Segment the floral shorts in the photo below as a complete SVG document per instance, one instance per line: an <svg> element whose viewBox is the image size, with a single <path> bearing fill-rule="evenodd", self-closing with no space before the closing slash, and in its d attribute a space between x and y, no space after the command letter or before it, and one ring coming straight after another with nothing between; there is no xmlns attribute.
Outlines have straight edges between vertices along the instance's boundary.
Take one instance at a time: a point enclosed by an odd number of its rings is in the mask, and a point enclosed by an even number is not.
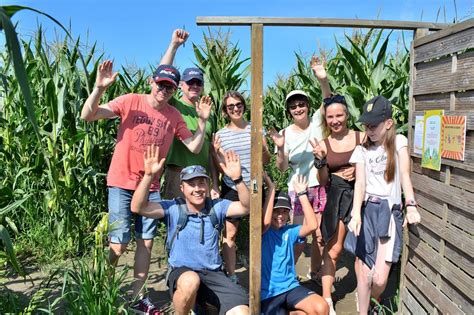
<svg viewBox="0 0 474 315"><path fill-rule="evenodd" d="M313 209L314 213L319 213L323 212L326 204L327 199L326 192L326 186L314 186L312 187L308 187L308 198ZM298 216L302 216L304 215L303 211L302 206L297 196L295 191L289 191L288 193L291 200L292 207L293 209L291 213L290 212L291 217Z"/></svg>

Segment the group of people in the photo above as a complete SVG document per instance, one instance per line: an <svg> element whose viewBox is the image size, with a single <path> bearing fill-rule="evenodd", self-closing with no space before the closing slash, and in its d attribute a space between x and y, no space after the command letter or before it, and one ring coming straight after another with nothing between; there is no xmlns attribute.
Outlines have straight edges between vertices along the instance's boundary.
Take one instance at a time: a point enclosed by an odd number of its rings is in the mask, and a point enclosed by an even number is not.
<svg viewBox="0 0 474 315"><path fill-rule="evenodd" d="M197 304L210 303L222 314L249 314L248 296L235 275L236 255L235 241L241 217L249 214L250 200L250 173L251 123L243 119L247 107L245 99L238 91L229 91L223 98L221 108L228 124L217 131L210 96L202 96L205 82L203 72L198 68L186 68L182 74L172 65L176 52L189 36L186 31L178 29L173 32L169 46L149 81L151 89L150 94L126 94L100 106L101 96L117 77L111 61L107 60L99 66L95 86L84 104L81 117L88 121L118 117L120 121L116 145L107 177L109 222L113 228L109 231L110 262L115 265L131 240L131 227L134 226L136 244L132 309L147 314L159 314L158 308L143 294L158 220L162 220L167 228L168 271L166 280L176 314L188 314ZM335 314L331 293L337 259L344 248L355 255L359 314L368 314L371 296L378 298L385 288L390 267L400 257L403 223L418 223L420 219L409 174L409 157L406 137L397 135L390 102L381 95L366 102L359 120L365 127L366 133L348 129L349 110L344 96L331 93L323 60L313 57L311 66L321 86L323 101L320 107L312 103L307 93L301 90L291 91L286 98L286 113L294 123L279 132L270 129L268 136L275 143L276 165L282 172L290 168L288 192L277 191L270 177L264 174L266 190L263 207L262 228L261 314ZM311 262L307 277L322 284L323 297L299 284L295 267L308 235L312 235ZM263 133L263 164L269 163L271 156ZM221 259L219 239L222 231L223 236ZM181 91L181 98L174 96L178 87ZM403 187L405 207L401 204ZM319 108L310 115L312 107Z"/></svg>

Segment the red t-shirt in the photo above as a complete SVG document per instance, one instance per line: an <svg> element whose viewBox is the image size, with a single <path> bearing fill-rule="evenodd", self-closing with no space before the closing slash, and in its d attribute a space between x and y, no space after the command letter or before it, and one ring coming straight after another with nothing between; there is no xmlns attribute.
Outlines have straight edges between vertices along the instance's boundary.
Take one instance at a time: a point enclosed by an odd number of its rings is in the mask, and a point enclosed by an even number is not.
<svg viewBox="0 0 474 315"><path fill-rule="evenodd" d="M121 120L118 130L116 146L114 152L107 176L107 185L131 190L135 190L144 174L144 153L148 146L152 144L159 146L160 151L159 159L166 157L174 136L181 140L185 140L193 135L187 127L179 111L171 106L167 105L159 111L150 106L147 100L147 95L143 94L128 94L118 97L107 104ZM156 176L149 190L156 191L160 190L160 176Z"/></svg>

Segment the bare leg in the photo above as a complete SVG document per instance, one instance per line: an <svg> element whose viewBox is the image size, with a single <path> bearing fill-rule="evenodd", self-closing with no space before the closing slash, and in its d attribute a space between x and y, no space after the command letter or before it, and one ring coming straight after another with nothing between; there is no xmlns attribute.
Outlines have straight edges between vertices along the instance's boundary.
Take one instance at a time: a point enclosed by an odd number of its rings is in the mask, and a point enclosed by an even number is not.
<svg viewBox="0 0 474 315"><path fill-rule="evenodd" d="M311 294L305 298L295 305L296 310L305 312L303 313L305 314L316 315L327 315L329 311L328 306L328 305L324 299L320 296L316 294Z"/></svg>
<svg viewBox="0 0 474 315"><path fill-rule="evenodd" d="M227 270L228 275L235 275L236 257L236 242L235 244L236 236L238 231L239 221L232 222L226 220L225 235L223 239L223 256L225 264L226 272Z"/></svg>
<svg viewBox="0 0 474 315"><path fill-rule="evenodd" d="M180 275L176 283L176 289L173 295L173 305L175 310L175 314L180 315L185 315L189 314L195 303L197 294L200 284L200 279L197 273L193 271L187 271Z"/></svg>
<svg viewBox="0 0 474 315"><path fill-rule="evenodd" d="M368 314L368 311L370 303L370 297L371 285L369 282L369 276L370 270L368 266L357 257L355 263L355 268L357 279L357 290L359 309L359 314Z"/></svg>
<svg viewBox="0 0 474 315"><path fill-rule="evenodd" d="M323 297L326 298L331 298L331 289L334 282L336 267L336 263L339 258L343 248L344 239L346 234L345 227L341 220L339 221L337 227L336 233L326 246L324 250L323 257L324 262L322 268L322 275Z"/></svg>
<svg viewBox="0 0 474 315"><path fill-rule="evenodd" d="M128 244L110 243L109 244L109 261L111 265L116 266L120 257L126 250Z"/></svg>
<svg viewBox="0 0 474 315"><path fill-rule="evenodd" d="M133 293L133 297L136 298L142 292L144 288L145 282L148 276L149 266L150 266L151 252L153 245L153 239L144 240L142 239L136 239L137 246L135 254L134 274Z"/></svg>
<svg viewBox="0 0 474 315"><path fill-rule="evenodd" d="M226 315L245 315L249 314L249 307L246 305L239 305L226 312Z"/></svg>
<svg viewBox="0 0 474 315"><path fill-rule="evenodd" d="M385 261L386 254L389 246L390 246L389 241L385 240L383 241L379 240L378 246L377 255L375 266L375 270L373 275L372 288L372 296L376 299L378 299L385 289L386 287L391 266L391 263Z"/></svg>

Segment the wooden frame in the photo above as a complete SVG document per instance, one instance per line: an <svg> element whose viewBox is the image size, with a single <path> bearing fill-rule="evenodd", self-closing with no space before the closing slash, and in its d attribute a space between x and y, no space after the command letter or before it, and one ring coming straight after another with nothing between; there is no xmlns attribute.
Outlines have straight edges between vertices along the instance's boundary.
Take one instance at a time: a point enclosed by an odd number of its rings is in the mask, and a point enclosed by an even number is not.
<svg viewBox="0 0 474 315"><path fill-rule="evenodd" d="M347 19L315 18L292 18L258 17L211 16L207 17L198 16L196 20L197 25L216 26L251 26L251 92L252 104L251 111L252 123L251 136L252 140L251 157L251 198L250 221L250 262L249 281L250 295L250 314L260 314L261 258L261 222L262 208L261 204L262 192L262 141L261 136L262 132L263 96L263 32L264 26L293 26L371 28L386 29L409 30L417 31L423 29L422 33L418 32L419 36L423 35L431 31L435 31L447 28L450 24L404 21Z"/></svg>

